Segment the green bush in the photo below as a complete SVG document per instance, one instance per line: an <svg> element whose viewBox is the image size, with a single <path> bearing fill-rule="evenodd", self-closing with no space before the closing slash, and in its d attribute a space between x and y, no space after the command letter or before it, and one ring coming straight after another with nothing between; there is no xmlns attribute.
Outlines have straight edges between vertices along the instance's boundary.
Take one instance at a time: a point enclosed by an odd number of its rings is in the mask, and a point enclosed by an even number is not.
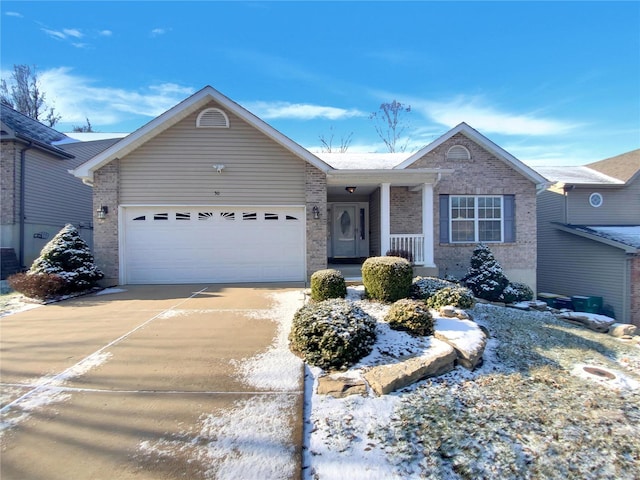
<svg viewBox="0 0 640 480"><path fill-rule="evenodd" d="M415 278L414 277L411 288L411 297L417 299L427 300L437 292L443 288L452 287L456 285L455 283L435 277L419 277L419 276Z"/></svg>
<svg viewBox="0 0 640 480"><path fill-rule="evenodd" d="M511 303L523 301L528 301L533 300L534 294L533 290L529 286L525 284L516 282L512 282L506 287L501 296L500 300L506 303Z"/></svg>
<svg viewBox="0 0 640 480"><path fill-rule="evenodd" d="M94 286L103 277L103 273L95 266L93 256L87 244L80 236L76 228L72 224L68 224L46 244L42 250L39 257L34 261L29 271L30 274L39 273L55 274L63 278L66 282L68 290L72 292L87 290Z"/></svg>
<svg viewBox="0 0 640 480"><path fill-rule="evenodd" d="M414 335L426 336L434 334L434 324L432 316L425 302L419 300L407 299L400 299L393 304L385 318L389 325L392 329L406 331Z"/></svg>
<svg viewBox="0 0 640 480"><path fill-rule="evenodd" d="M502 293L509 283L508 279L504 274L502 268L495 258L489 247L483 244L479 244L474 250L471 259L471 265L466 276L463 279L464 284L471 289L475 296L490 301L499 301Z"/></svg>
<svg viewBox="0 0 640 480"><path fill-rule="evenodd" d="M347 293L346 283L342 274L340 271L333 269L325 269L314 272L311 277L311 299L315 301L321 301L333 298L344 298Z"/></svg>
<svg viewBox="0 0 640 480"><path fill-rule="evenodd" d="M7 282L12 289L30 298L42 300L47 300L66 293L68 285L66 281L60 275L45 273L18 273L8 277Z"/></svg>
<svg viewBox="0 0 640 480"><path fill-rule="evenodd" d="M295 313L289 337L291 351L302 357L308 364L330 370L338 370L345 369L370 353L375 342L376 336L376 320L351 302L341 299L332 299L316 303L310 303L302 307Z"/></svg>
<svg viewBox="0 0 640 480"><path fill-rule="evenodd" d="M458 308L465 309L473 308L475 301L472 291L467 288L459 286L454 286L442 289L437 292L427 300L427 304L430 308L437 309L441 307L450 305Z"/></svg>
<svg viewBox="0 0 640 480"><path fill-rule="evenodd" d="M394 302L402 298L407 298L410 294L413 274L413 270L411 264L406 259L398 257L370 257L363 263L362 270L362 278L366 294L368 298L387 302Z"/></svg>

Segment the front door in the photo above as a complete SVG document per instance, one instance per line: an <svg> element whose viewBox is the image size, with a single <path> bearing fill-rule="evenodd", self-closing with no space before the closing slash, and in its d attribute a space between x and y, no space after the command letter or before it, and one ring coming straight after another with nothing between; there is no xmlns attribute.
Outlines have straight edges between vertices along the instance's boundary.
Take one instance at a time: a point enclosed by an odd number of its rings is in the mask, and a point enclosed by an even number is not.
<svg viewBox="0 0 640 480"><path fill-rule="evenodd" d="M356 215L357 209L357 205L353 204L335 204L333 208L332 229L333 257L357 257L357 219Z"/></svg>

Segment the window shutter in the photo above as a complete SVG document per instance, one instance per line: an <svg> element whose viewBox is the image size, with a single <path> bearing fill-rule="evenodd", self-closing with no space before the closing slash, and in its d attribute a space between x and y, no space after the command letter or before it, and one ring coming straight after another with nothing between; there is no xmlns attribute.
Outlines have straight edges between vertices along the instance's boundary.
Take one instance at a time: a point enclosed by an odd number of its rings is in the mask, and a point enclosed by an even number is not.
<svg viewBox="0 0 640 480"><path fill-rule="evenodd" d="M504 243L512 243L516 241L516 228L515 205L515 195L504 195L503 199L504 207Z"/></svg>
<svg viewBox="0 0 640 480"><path fill-rule="evenodd" d="M440 238L440 243L449 243L449 195L439 195L439 216Z"/></svg>

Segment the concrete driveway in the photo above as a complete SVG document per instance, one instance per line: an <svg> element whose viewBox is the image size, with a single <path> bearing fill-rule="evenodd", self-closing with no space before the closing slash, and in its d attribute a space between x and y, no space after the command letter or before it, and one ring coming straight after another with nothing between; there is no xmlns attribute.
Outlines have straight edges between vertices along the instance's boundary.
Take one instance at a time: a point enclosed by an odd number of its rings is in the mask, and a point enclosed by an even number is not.
<svg viewBox="0 0 640 480"><path fill-rule="evenodd" d="M302 285L253 285L249 286L183 285L175 286L127 286L106 295L90 295L0 318L1 334L0 369L2 388L2 426L0 475L1 479L128 479L299 478L302 434L303 382L302 362L285 349L289 318L303 302Z"/></svg>

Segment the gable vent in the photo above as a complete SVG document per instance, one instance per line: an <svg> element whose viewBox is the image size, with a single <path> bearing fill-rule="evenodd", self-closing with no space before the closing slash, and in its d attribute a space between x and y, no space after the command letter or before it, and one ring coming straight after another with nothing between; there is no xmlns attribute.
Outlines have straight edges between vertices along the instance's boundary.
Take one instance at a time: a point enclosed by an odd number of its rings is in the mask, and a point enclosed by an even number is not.
<svg viewBox="0 0 640 480"><path fill-rule="evenodd" d="M470 160L470 153L464 146L458 145L454 145L447 151L446 158L447 160L456 161L466 161Z"/></svg>
<svg viewBox="0 0 640 480"><path fill-rule="evenodd" d="M196 127L201 128L229 128L229 121L227 115L221 110L217 108L209 108L202 111L198 116L196 122Z"/></svg>

